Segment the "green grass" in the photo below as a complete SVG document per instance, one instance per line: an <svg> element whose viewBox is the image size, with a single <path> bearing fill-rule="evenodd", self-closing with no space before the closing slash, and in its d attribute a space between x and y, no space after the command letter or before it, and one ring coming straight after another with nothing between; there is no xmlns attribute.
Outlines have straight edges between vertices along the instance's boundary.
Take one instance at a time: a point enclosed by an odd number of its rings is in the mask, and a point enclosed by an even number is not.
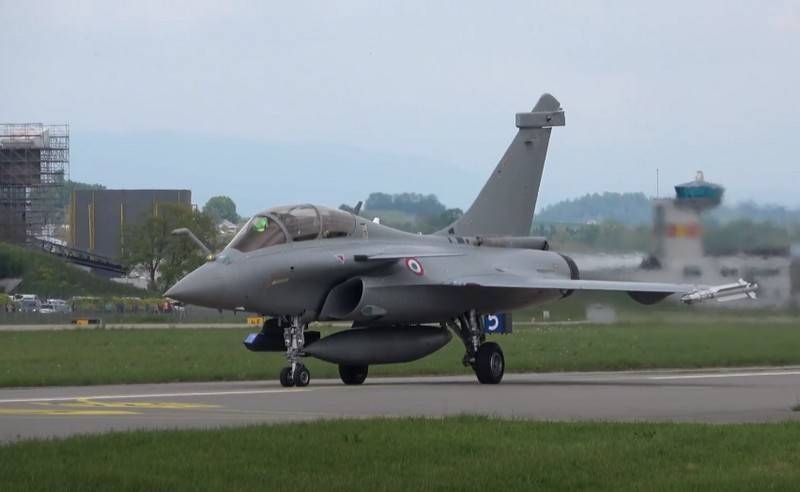
<svg viewBox="0 0 800 492"><path fill-rule="evenodd" d="M197 329L129 330L79 329L70 331L0 332L0 386L73 385L119 383L269 379L275 378L285 361L281 353L255 353L247 351L241 343L246 333L258 330L244 329ZM800 364L800 324L789 319L767 324L758 322L674 324L663 323L534 327L518 327L513 335L491 337L503 346L508 371L572 371ZM370 375L472 374L460 364L464 346L454 338L443 350L413 363L370 367ZM314 378L339 376L334 365L308 358L307 363Z"/></svg>
<svg viewBox="0 0 800 492"><path fill-rule="evenodd" d="M0 474L3 491L74 490L311 490L594 490L796 490L800 479L800 423L744 425L565 423L510 421L473 417L458 417L445 419L353 420L259 426L221 430L117 433L52 441L28 441L0 447Z"/></svg>
<svg viewBox="0 0 800 492"><path fill-rule="evenodd" d="M75 296L146 296L148 292L134 287L118 284L86 272L57 258L42 252L34 251L4 243L0 243L0 277L20 277L24 280L17 290L24 293L36 294L43 298L54 297L68 298Z"/></svg>

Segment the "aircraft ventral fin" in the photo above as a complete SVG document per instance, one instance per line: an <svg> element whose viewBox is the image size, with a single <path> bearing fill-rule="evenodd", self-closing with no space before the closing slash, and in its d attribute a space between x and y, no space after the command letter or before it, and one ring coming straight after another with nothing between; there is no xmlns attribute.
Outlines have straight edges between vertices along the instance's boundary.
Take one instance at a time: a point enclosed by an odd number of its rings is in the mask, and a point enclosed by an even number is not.
<svg viewBox="0 0 800 492"><path fill-rule="evenodd" d="M390 254L383 254L365 255L367 254L354 255L354 261L358 262L377 261L382 261L399 260L407 258L418 258L441 257L448 257L463 256L462 253L394 253Z"/></svg>
<svg viewBox="0 0 800 492"><path fill-rule="evenodd" d="M649 304L657 302L672 294L682 294L681 301L688 304L696 303L711 299L715 299L721 302L745 298L755 299L755 292L758 288L757 284L750 283L740 279L737 283L718 286L708 286L688 284L592 280L554 279L546 278L532 279L509 275L485 275L452 279L444 284L450 286L519 289L555 289L567 291L579 290L616 291L626 292L635 300L644 304Z"/></svg>

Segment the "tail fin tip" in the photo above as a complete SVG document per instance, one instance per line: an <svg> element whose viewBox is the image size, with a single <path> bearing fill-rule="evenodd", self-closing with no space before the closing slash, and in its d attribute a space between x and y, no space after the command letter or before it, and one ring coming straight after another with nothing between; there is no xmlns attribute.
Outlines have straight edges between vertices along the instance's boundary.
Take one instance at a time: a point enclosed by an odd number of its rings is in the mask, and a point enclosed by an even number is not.
<svg viewBox="0 0 800 492"><path fill-rule="evenodd" d="M558 100L548 92L541 96L531 112L516 114L516 126L521 129L526 128L544 128L565 125L565 117L564 112Z"/></svg>
<svg viewBox="0 0 800 492"><path fill-rule="evenodd" d="M531 112L557 111L561 109L561 106L559 102L554 96L549 93L544 93L539 99Z"/></svg>

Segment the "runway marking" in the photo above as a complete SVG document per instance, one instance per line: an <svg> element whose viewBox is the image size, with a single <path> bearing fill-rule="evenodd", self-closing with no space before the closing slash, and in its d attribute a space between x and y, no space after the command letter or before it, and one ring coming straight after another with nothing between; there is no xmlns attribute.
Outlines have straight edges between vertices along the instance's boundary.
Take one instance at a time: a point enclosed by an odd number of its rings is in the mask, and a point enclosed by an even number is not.
<svg viewBox="0 0 800 492"><path fill-rule="evenodd" d="M0 408L0 415L38 415L61 416L104 416L135 415L141 412L121 410L76 410L54 409L19 408Z"/></svg>
<svg viewBox="0 0 800 492"><path fill-rule="evenodd" d="M692 374L660 376L650 376L646 379L655 380L667 380L690 379L722 378L745 377L771 376L800 375L800 371L764 371L762 372L738 373L697 374Z"/></svg>
<svg viewBox="0 0 800 492"><path fill-rule="evenodd" d="M243 390L221 391L201 392L169 393L121 395L107 395L85 396L38 398L28 398L6 399L0 400L0 404L9 403L52 402L65 401L96 400L130 399L151 398L187 397L204 396L218 396L239 395L260 394L283 393L296 393L313 391L313 389L303 388L305 389L286 389L264 390Z"/></svg>
<svg viewBox="0 0 800 492"><path fill-rule="evenodd" d="M195 409L220 408L221 405L194 403L162 402L103 402L82 398L74 402L31 402L38 405L57 405L63 407L91 407L114 408L158 409Z"/></svg>

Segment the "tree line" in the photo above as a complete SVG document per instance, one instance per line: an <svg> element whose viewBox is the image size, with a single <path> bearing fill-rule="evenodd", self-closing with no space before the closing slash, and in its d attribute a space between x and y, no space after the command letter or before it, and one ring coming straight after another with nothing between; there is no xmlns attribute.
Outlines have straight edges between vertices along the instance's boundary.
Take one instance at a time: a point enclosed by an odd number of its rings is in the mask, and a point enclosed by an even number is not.
<svg viewBox="0 0 800 492"><path fill-rule="evenodd" d="M605 192L588 194L577 198L564 200L544 207L535 217L534 223L561 224L583 224L597 222L615 222L630 226L646 225L652 223L652 209L651 198L642 193L623 193ZM770 222L778 225L789 226L800 223L800 209L793 209L778 205L758 204L751 202L745 202L734 205L722 205L706 212L703 217L709 224L722 225L737 221Z"/></svg>

